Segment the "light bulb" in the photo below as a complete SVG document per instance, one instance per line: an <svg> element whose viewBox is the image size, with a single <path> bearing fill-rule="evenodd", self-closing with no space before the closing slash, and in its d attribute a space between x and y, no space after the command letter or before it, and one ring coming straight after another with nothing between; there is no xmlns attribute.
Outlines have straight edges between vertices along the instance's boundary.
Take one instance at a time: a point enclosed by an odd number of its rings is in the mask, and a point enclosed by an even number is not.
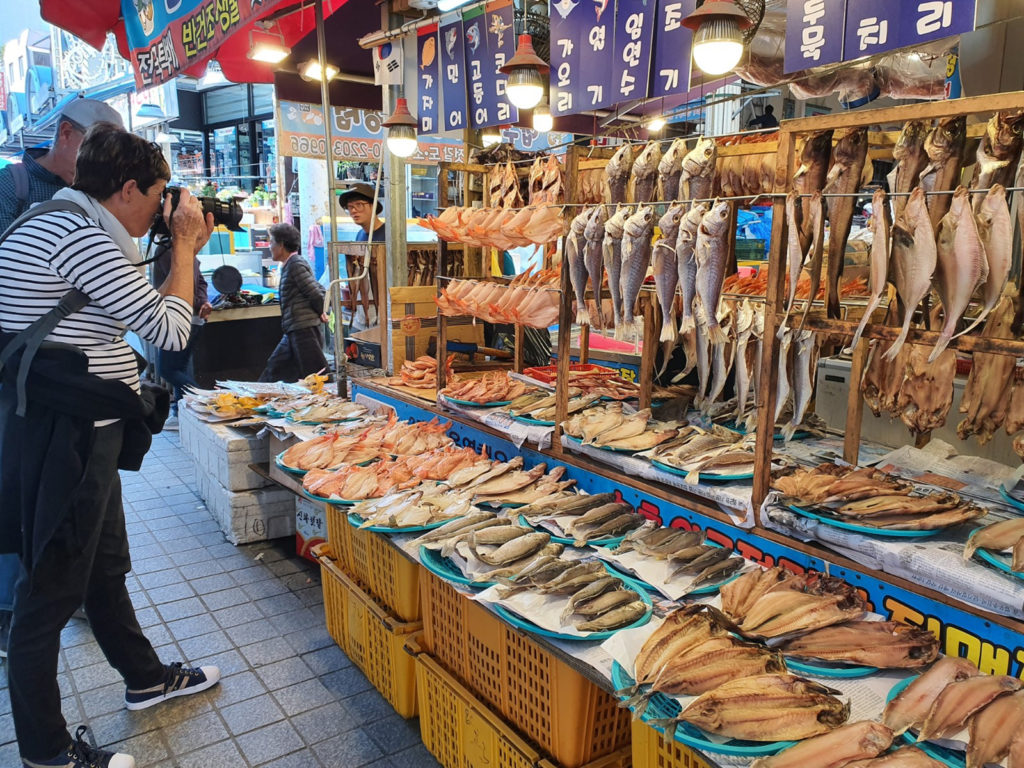
<svg viewBox="0 0 1024 768"><path fill-rule="evenodd" d="M268 43L259 43L247 53L247 57L255 61L273 64L277 64L290 55L290 50L278 44Z"/></svg>
<svg viewBox="0 0 1024 768"><path fill-rule="evenodd" d="M515 106L521 109L530 109L537 105L543 97L544 91L543 79L537 69L533 67L527 66L514 69L508 76L506 91L509 101Z"/></svg>
<svg viewBox="0 0 1024 768"><path fill-rule="evenodd" d="M395 125L389 127L386 140L388 149L393 155L404 158L412 156L418 148L416 131L414 127L406 125Z"/></svg>
<svg viewBox="0 0 1024 768"><path fill-rule="evenodd" d="M656 116L649 121L647 125L648 131L655 132L661 131L666 126L666 120L661 116Z"/></svg>
<svg viewBox="0 0 1024 768"><path fill-rule="evenodd" d="M306 63L302 68L301 75L304 79L312 81L322 81L322 76L319 61L314 59ZM326 67L327 81L332 80L339 72L338 68L329 64Z"/></svg>
<svg viewBox="0 0 1024 768"><path fill-rule="evenodd" d="M437 7L438 12L442 13L446 13L468 3L471 0L439 0Z"/></svg>
<svg viewBox="0 0 1024 768"><path fill-rule="evenodd" d="M481 135L481 140L484 147L489 147L497 144L501 142L501 136L499 130L491 128L493 129L486 129Z"/></svg>
<svg viewBox="0 0 1024 768"><path fill-rule="evenodd" d="M533 129L539 133L545 133L550 131L553 127L553 119L549 107L545 105L538 105L533 109L532 124Z"/></svg>
<svg viewBox="0 0 1024 768"><path fill-rule="evenodd" d="M694 34L693 57L698 67L705 73L711 75L719 75L733 70L739 62L743 52L742 34L739 23L733 18L713 17L703 22Z"/></svg>

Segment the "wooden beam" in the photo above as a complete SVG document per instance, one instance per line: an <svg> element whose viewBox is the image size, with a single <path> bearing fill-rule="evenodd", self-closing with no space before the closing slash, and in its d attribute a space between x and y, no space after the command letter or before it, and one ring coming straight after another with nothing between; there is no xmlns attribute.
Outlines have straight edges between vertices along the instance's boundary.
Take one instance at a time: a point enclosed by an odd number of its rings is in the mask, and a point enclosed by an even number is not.
<svg viewBox="0 0 1024 768"><path fill-rule="evenodd" d="M589 357L590 326L587 323L581 326L578 346L579 352L579 363L589 363Z"/></svg>
<svg viewBox="0 0 1024 768"><path fill-rule="evenodd" d="M718 146L717 151L717 157L744 156L771 154L777 153L779 141L764 141L762 142L751 142L732 145Z"/></svg>
<svg viewBox="0 0 1024 768"><path fill-rule="evenodd" d="M522 373L524 366L524 351L525 327L521 324L517 323L514 327L515 332L514 337L514 355L513 370L517 373Z"/></svg>
<svg viewBox="0 0 1024 768"><path fill-rule="evenodd" d="M858 463L862 421L863 415L863 400L860 390L860 385L866 361L870 347L868 340L862 338L853 354L849 383L850 390L848 394L846 426L844 436L844 460L853 466Z"/></svg>
<svg viewBox="0 0 1024 768"><path fill-rule="evenodd" d="M914 119L926 120L964 114L991 113L1003 110L1024 108L1024 91L960 98L946 101L924 102L885 108L836 113L783 121L781 125L784 132L804 132L903 122Z"/></svg>
<svg viewBox="0 0 1024 768"><path fill-rule="evenodd" d="M641 355L639 409L649 408L652 400L655 357L659 346L658 326L655 321L655 302L650 295L641 298L643 314L643 346Z"/></svg>
<svg viewBox="0 0 1024 768"><path fill-rule="evenodd" d="M552 451L559 455L564 452L561 444L562 422L566 420L568 413L568 392L572 321L572 288L570 280L570 270L564 264L560 274L561 301L559 306L557 375L556 382L556 416L552 439ZM562 237L562 252L565 252L565 237Z"/></svg>

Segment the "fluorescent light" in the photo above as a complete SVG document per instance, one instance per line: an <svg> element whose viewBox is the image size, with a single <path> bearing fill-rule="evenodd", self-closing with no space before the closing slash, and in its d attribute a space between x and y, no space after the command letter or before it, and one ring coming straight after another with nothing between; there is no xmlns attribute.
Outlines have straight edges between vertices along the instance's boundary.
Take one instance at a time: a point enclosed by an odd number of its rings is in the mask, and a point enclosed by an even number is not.
<svg viewBox="0 0 1024 768"><path fill-rule="evenodd" d="M544 81L542 74L549 72L549 66L544 60L537 56L532 44L532 37L528 34L522 34L519 38L515 54L499 71L508 76L506 90L509 101L515 106L521 109L530 109L539 104L544 94Z"/></svg>
<svg viewBox="0 0 1024 768"><path fill-rule="evenodd" d="M204 74L197 82L197 90L205 90L210 88L229 84L229 81L225 78L219 65L214 61L210 61Z"/></svg>
<svg viewBox="0 0 1024 768"><path fill-rule="evenodd" d="M739 8L732 0L708 0L682 21L683 25L694 31L693 46L693 58L699 68L708 75L721 75L734 69L740 61L744 50L743 31L751 27L752 23L744 11Z"/></svg>
<svg viewBox="0 0 1024 768"><path fill-rule="evenodd" d="M258 44L247 53L247 57L252 60L272 64L277 64L290 55L290 50L280 45L272 43L263 42Z"/></svg>

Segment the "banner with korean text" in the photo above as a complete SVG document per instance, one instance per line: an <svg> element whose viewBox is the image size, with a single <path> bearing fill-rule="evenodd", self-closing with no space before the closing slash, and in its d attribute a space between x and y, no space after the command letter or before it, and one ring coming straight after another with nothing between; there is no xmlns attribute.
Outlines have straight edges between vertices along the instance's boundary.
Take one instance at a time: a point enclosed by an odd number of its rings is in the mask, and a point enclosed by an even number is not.
<svg viewBox="0 0 1024 768"><path fill-rule="evenodd" d="M419 133L430 135L439 129L438 118L439 114L438 103L439 98L437 49L438 25L432 24L419 30L417 40L417 80L418 84L417 103L417 114L419 122Z"/></svg>

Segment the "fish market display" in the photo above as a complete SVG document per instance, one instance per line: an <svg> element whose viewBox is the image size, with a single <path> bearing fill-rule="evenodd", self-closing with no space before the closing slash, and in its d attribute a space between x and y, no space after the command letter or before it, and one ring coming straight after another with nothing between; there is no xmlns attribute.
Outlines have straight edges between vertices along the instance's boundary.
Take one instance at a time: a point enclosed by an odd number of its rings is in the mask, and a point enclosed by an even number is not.
<svg viewBox="0 0 1024 768"><path fill-rule="evenodd" d="M717 426L708 431L695 426L687 426L679 430L675 438L658 446L645 455L652 459L685 472L687 483L698 483L701 473L714 474L718 473L733 474L752 471L754 461L752 436L745 436Z"/></svg>
<svg viewBox="0 0 1024 768"><path fill-rule="evenodd" d="M785 673L772 673L739 678L725 683L701 695L686 707L676 719L722 737L761 742L800 740L823 734L843 724L848 718L850 705L839 700L827 686Z"/></svg>
<svg viewBox="0 0 1024 768"><path fill-rule="evenodd" d="M542 392L535 392L518 398L509 404L507 409L512 416L523 417L537 421L554 423L557 412L555 394L546 394ZM599 401L600 395L592 393L584 394L581 388L570 386L567 413L571 415L590 407Z"/></svg>
<svg viewBox="0 0 1024 768"><path fill-rule="evenodd" d="M903 422L914 435L923 434L943 426L952 405L953 383L956 371L956 353L949 349L944 350L934 362L930 362L929 350L925 345L909 344L903 348L908 351L905 357L905 376L900 387L895 408Z"/></svg>
<svg viewBox="0 0 1024 768"><path fill-rule="evenodd" d="M562 425L567 435L579 438L583 444L612 450L635 451L646 450L670 440L677 434L674 423L651 422L651 410L646 409L633 413L626 411L622 402L612 402L602 407L592 408L573 416Z"/></svg>
<svg viewBox="0 0 1024 768"><path fill-rule="evenodd" d="M783 429L782 434L786 442L791 440L802 423L813 394L817 368L819 338L813 331L800 331L796 337L796 345L793 363L791 380L793 401L793 413L790 421Z"/></svg>
<svg viewBox="0 0 1024 768"><path fill-rule="evenodd" d="M804 141L799 156L800 163L793 176L792 187L800 196L800 231L801 251L807 253L811 246L817 224L812 214L812 196L824 189L829 169L829 163L832 151L833 130L812 132ZM822 263L820 259L817 263L817 272L819 276Z"/></svg>
<svg viewBox="0 0 1024 768"><path fill-rule="evenodd" d="M366 466L355 466L349 465L337 470L311 469L303 478L303 488L312 495L328 500L358 500L381 497L397 491L411 488L421 484L421 479L414 476L409 468L395 460L385 460Z"/></svg>
<svg viewBox="0 0 1024 768"><path fill-rule="evenodd" d="M647 559L661 561L667 574L660 582L668 584L683 576L689 577L689 590L724 581L743 567L745 561L730 550L707 544L700 533L679 529L665 528L648 523L626 535L622 543L609 552L610 556L630 569L630 563L620 559L629 552L635 552Z"/></svg>
<svg viewBox="0 0 1024 768"><path fill-rule="evenodd" d="M632 208L628 206L616 207L614 214L605 221L605 234L602 243L602 251L604 267L608 280L608 288L611 295L613 310L613 322L617 339L623 334L624 330L622 321L623 313L621 286L622 254L622 241L625 223L632 213Z"/></svg>
<svg viewBox="0 0 1024 768"><path fill-rule="evenodd" d="M186 402L190 409L212 420L227 421L255 415L254 409L265 404L269 398L243 395L237 395L231 392L213 391L208 394L189 393L186 397Z"/></svg>
<svg viewBox="0 0 1024 768"><path fill-rule="evenodd" d="M901 332L897 339L884 355L886 360L894 360L905 342L915 310L930 288L937 261L936 241L922 186L912 192L901 218L897 220L892 229L892 240L891 269L897 291L903 303L904 315Z"/></svg>
<svg viewBox="0 0 1024 768"><path fill-rule="evenodd" d="M835 768L842 768L856 760L870 760L888 749L893 744L894 736L891 730L883 724L871 721L860 721L842 726L828 733L805 740L773 756L760 758L753 762L752 768Z"/></svg>
<svg viewBox="0 0 1024 768"><path fill-rule="evenodd" d="M440 393L449 398L483 404L495 402L511 401L534 389L523 382L511 378L507 371L494 371L477 378L467 378L455 381L447 385Z"/></svg>
<svg viewBox="0 0 1024 768"><path fill-rule="evenodd" d="M499 207L478 208L466 207L448 207L438 217L430 216L416 220L420 225L436 233L438 237L448 242L459 242L478 247L493 247L501 249L548 244L562 236L566 229L560 205L539 204L521 208Z"/></svg>
<svg viewBox="0 0 1024 768"><path fill-rule="evenodd" d="M529 205L536 205L561 202L564 195L564 182L562 168L556 156L548 155L545 161L538 156L535 160L529 176Z"/></svg>
<svg viewBox="0 0 1024 768"><path fill-rule="evenodd" d="M684 204L678 203L670 206L660 220L658 226L662 236L653 245L653 267L656 291L662 315L662 327L660 342L674 342L677 334L674 305L678 278L678 270L676 244L678 232L685 209Z"/></svg>
<svg viewBox="0 0 1024 768"><path fill-rule="evenodd" d="M599 205L595 208L588 221L584 230L584 239L583 258L586 271L589 278L595 306L595 312L586 314L583 322L588 322L598 328L602 328L601 315L601 292L603 281L603 270L604 266L603 251L603 243L605 235L605 224L608 218L607 207Z"/></svg>
<svg viewBox="0 0 1024 768"><path fill-rule="evenodd" d="M927 719L935 699L948 684L966 680L977 676L981 673L971 661L955 657L941 656L938 661L906 687L886 705L882 715L882 722L899 735L911 728L919 729Z"/></svg>
<svg viewBox="0 0 1024 768"><path fill-rule="evenodd" d="M1024 518L1013 518L980 528L969 537L965 546L964 553L965 559L969 559L977 549L984 549L996 553L1012 551L1012 570L1024 573Z"/></svg>
<svg viewBox="0 0 1024 768"><path fill-rule="evenodd" d="M1021 155L1022 141L1022 127L1024 127L1024 110L1017 109L999 112L993 115L987 124L977 150L975 170L970 186L971 189L989 189L997 185L1005 187L1012 183L1015 167ZM979 210L984 196L979 192L974 199L975 211Z"/></svg>
<svg viewBox="0 0 1024 768"><path fill-rule="evenodd" d="M506 283L477 280L452 280L435 300L442 314L449 316L468 315L493 323L517 323L530 327L545 328L557 322L560 296L557 290L559 278L559 270L542 270L534 273L530 269Z"/></svg>
<svg viewBox="0 0 1024 768"><path fill-rule="evenodd" d="M869 357L861 383L861 391L865 401L876 417L884 412L894 416L898 415L896 405L904 378L906 365L910 352L909 344L902 346L895 360L889 361L883 353L883 340L871 340L869 348ZM890 302L885 319L885 325L894 325L898 319L897 308L898 302Z"/></svg>
<svg viewBox="0 0 1024 768"><path fill-rule="evenodd" d="M701 221L708 210L708 205L704 203L692 203L690 208L681 220L676 241L676 255L679 290L682 298L682 306L679 333L683 340L687 360L686 365L681 375L686 376L696 365L697 346L694 302L696 295L697 262L695 256L695 249L697 234Z"/></svg>
<svg viewBox="0 0 1024 768"><path fill-rule="evenodd" d="M894 194L893 201L893 216L898 219L906 204L906 196L918 185L921 173L928 164L928 156L924 149L924 141L930 129L925 121L913 120L907 122L902 129L893 150L893 158L896 164L889 178L889 188ZM873 213L879 210L878 206L873 206Z"/></svg>
<svg viewBox="0 0 1024 768"><path fill-rule="evenodd" d="M960 412L966 415L957 426L957 433L961 440L973 434L977 435L980 444L985 445L1005 420L1016 360L1008 355L975 351L972 366L960 405ZM1013 317L1013 303L1009 296L1004 296L989 317L982 332L982 336L996 338L1010 338L1010 328Z"/></svg>
<svg viewBox="0 0 1024 768"><path fill-rule="evenodd" d="M838 140L833 150L831 168L826 176L825 193L849 195L860 190L867 156L868 142L868 128L856 128L849 131ZM839 297L839 283L843 270L846 248L852 222L856 199L851 196L830 198L828 209L828 215L830 227L828 257L828 300L827 311L828 317L838 318L840 312Z"/></svg>
<svg viewBox="0 0 1024 768"><path fill-rule="evenodd" d="M713 139L705 138L699 138L693 150L686 154L682 162L682 174L680 184L683 199L693 201L701 201L710 199L713 191L714 180L717 158L717 145Z"/></svg>
<svg viewBox="0 0 1024 768"><path fill-rule="evenodd" d="M383 451L396 455L415 455L450 445L453 439L445 433L451 426L451 422L440 422L436 417L427 422L414 422L398 421L396 416L392 415L386 423L373 425L363 433L363 440L369 443L378 443Z"/></svg>
<svg viewBox="0 0 1024 768"><path fill-rule="evenodd" d="M852 352L857 346L864 330L872 315L879 305L886 289L889 263L890 225L887 200L884 190L879 189L874 192L872 199L872 241L869 260L870 266L870 278L869 282L870 298L852 341L845 351Z"/></svg>
<svg viewBox="0 0 1024 768"><path fill-rule="evenodd" d="M698 229L694 252L696 263L696 293L700 300L704 316L707 323L710 342L715 345L723 343L728 340L718 321L717 312L728 259L727 235L731 207L729 201L721 201L714 204L702 219Z"/></svg>
<svg viewBox="0 0 1024 768"><path fill-rule="evenodd" d="M735 387L737 406L734 421L736 425L746 426L746 410L751 392L756 393L756 387L751 388L752 377L757 375L756 368L760 365L758 350L763 329L763 314L755 310L748 299L744 299L736 314L735 328L736 342L734 367L735 373ZM757 331L760 320L761 331Z"/></svg>
<svg viewBox="0 0 1024 768"><path fill-rule="evenodd" d="M366 414L368 409L363 405L334 398L322 404L312 404L290 411L289 416L293 421L322 423L357 419Z"/></svg>
<svg viewBox="0 0 1024 768"><path fill-rule="evenodd" d="M987 510L952 493L925 493L910 483L870 468L856 469L824 464L812 469L801 469L773 480L773 487L800 507L866 526L907 530L935 530L949 527L985 516Z"/></svg>
<svg viewBox="0 0 1024 768"><path fill-rule="evenodd" d="M614 154L604 169L605 181L608 191L607 202L617 204L627 202L628 186L634 162L633 146L627 143L622 145Z"/></svg>
<svg viewBox="0 0 1024 768"><path fill-rule="evenodd" d="M981 313L964 332L968 332L978 325L996 306L1003 292L1011 268L1013 228L1007 203L1005 187L996 183L989 190L986 196L980 199L978 212L976 218L978 231L987 265L986 275L983 281L983 304Z"/></svg>
<svg viewBox="0 0 1024 768"><path fill-rule="evenodd" d="M968 721L969 737L969 744L966 763L968 768L980 768L991 763L997 763L1012 754L1009 765L1015 768L1020 765L1020 757L1024 755L1024 693L1019 691L1000 696L970 717Z"/></svg>
<svg viewBox="0 0 1024 768"><path fill-rule="evenodd" d="M424 355L413 360L407 359L403 361L399 375L390 379L388 384L404 386L416 389L436 391L437 385L437 360L433 357ZM451 366L455 356L450 354L446 360L447 375L450 379L454 378L454 372Z"/></svg>
<svg viewBox="0 0 1024 768"><path fill-rule="evenodd" d="M912 668L925 666L937 659L939 648L938 637L927 630L889 621L855 621L815 630L788 641L781 646L783 653L789 656L871 666L881 668Z"/></svg>
<svg viewBox="0 0 1024 768"><path fill-rule="evenodd" d="M353 506L349 512L363 519L362 527L406 528L432 525L441 521L453 519L463 519L477 511L466 498L454 496L446 491L443 486L426 487L420 486L413 489L399 491L376 499L361 502Z"/></svg>
<svg viewBox="0 0 1024 768"><path fill-rule="evenodd" d="M916 747L903 747L895 751L874 759L860 760L848 763L843 768L944 768L945 764L934 759Z"/></svg>
<svg viewBox="0 0 1024 768"><path fill-rule="evenodd" d="M936 284L945 314L944 322L938 340L928 361L934 361L953 337L955 329L977 287L985 283L988 277L988 263L966 188L960 185L955 192L949 211L941 220L938 231L937 247ZM999 296L997 291L992 306L984 307L981 314L967 330L981 322L994 305ZM1009 213L1007 209L1005 216L1006 225L1009 230Z"/></svg>
<svg viewBox="0 0 1024 768"><path fill-rule="evenodd" d="M633 163L630 185L632 190L632 201L641 204L654 202L657 196L658 167L662 158L660 142L652 139L645 147Z"/></svg>
<svg viewBox="0 0 1024 768"><path fill-rule="evenodd" d="M680 180L683 169L683 160L687 153L686 146L686 140L682 138L676 138L672 143L667 151L663 154L658 166L658 196L661 201L673 201L678 199L679 195Z"/></svg>
<svg viewBox="0 0 1024 768"><path fill-rule="evenodd" d="M343 436L336 433L329 433L291 446L281 456L281 463L296 470L327 469L337 468L345 464L358 464L374 460L385 456L379 442L365 441L362 434Z"/></svg>
<svg viewBox="0 0 1024 768"><path fill-rule="evenodd" d="M786 260L788 271L788 300L786 304L786 313L780 325L780 329L784 329L794 305L799 279L803 269L805 254L801 246L799 228L796 215L798 196L794 189L788 193L785 206L787 241Z"/></svg>
<svg viewBox="0 0 1024 768"><path fill-rule="evenodd" d="M825 213L820 191L815 191L809 201L802 199L802 203L807 205L805 212L806 217L801 225L801 244L803 244L805 232L808 236L809 259L807 268L809 273L808 300L805 306L800 327L802 329L811 309L812 303L818 296L822 270L824 263Z"/></svg>
<svg viewBox="0 0 1024 768"><path fill-rule="evenodd" d="M655 223L654 207L643 204L625 223L622 244L622 269L620 277L620 292L622 299L623 331L636 334L638 324L634 314L637 299L650 262L651 254L651 239Z"/></svg>
<svg viewBox="0 0 1024 768"><path fill-rule="evenodd" d="M962 157L966 141L966 118L962 116L941 118L936 126L931 129L925 140L924 147L930 163L920 173L919 188L926 192L952 191L959 185L962 168ZM932 229L937 229L939 223L948 210L950 203L950 195L928 195L927 200L927 207Z"/></svg>
<svg viewBox="0 0 1024 768"><path fill-rule="evenodd" d="M576 310L575 323L580 324L588 324L590 320L585 297L588 275L584 252L586 245L584 235L587 225L594 210L590 208L584 208L571 221L568 235L565 242L566 260L569 267L570 281L576 300Z"/></svg>

